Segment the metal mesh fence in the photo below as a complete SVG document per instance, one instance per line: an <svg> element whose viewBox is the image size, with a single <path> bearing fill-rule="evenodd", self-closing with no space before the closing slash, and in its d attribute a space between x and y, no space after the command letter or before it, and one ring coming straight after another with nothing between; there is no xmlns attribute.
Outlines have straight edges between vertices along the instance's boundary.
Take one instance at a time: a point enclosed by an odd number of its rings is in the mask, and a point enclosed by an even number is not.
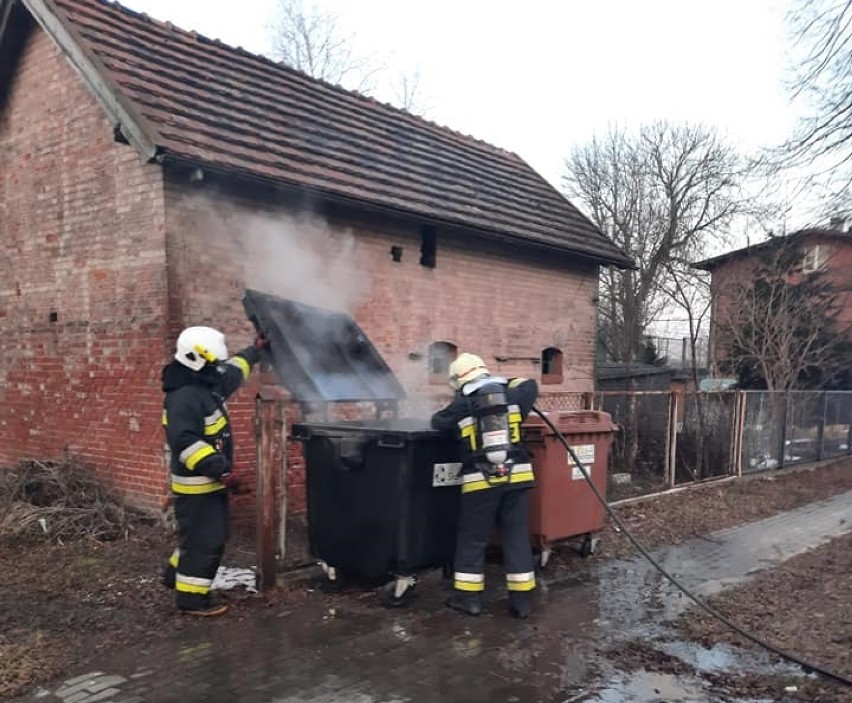
<svg viewBox="0 0 852 703"><path fill-rule="evenodd" d="M849 454L852 447L852 392L827 392L824 405L825 411L824 415L825 419L823 437L823 458L831 458Z"/></svg>
<svg viewBox="0 0 852 703"><path fill-rule="evenodd" d="M745 419L743 429L742 452L742 472L746 473L774 469L781 465L781 440L783 423L785 398L783 392L755 391L745 391Z"/></svg>
<svg viewBox="0 0 852 703"><path fill-rule="evenodd" d="M597 394L594 407L610 414L619 428L610 450L608 481L608 496L611 501L656 492L668 487L667 459L670 398L669 392L628 393L605 392Z"/></svg>
<svg viewBox="0 0 852 703"><path fill-rule="evenodd" d="M784 466L842 456L850 454L852 431L852 391L823 392L819 391L745 391L744 395L746 404L742 452L742 469L744 473L775 469Z"/></svg>
<svg viewBox="0 0 852 703"><path fill-rule="evenodd" d="M821 455L821 426L823 421L825 394L806 391L791 391L787 395L785 419L784 450L784 465L817 461Z"/></svg>
<svg viewBox="0 0 852 703"><path fill-rule="evenodd" d="M675 460L675 483L681 484L713 477L729 475L735 468L732 446L736 425L737 395L733 392L693 393L683 393L679 399Z"/></svg>

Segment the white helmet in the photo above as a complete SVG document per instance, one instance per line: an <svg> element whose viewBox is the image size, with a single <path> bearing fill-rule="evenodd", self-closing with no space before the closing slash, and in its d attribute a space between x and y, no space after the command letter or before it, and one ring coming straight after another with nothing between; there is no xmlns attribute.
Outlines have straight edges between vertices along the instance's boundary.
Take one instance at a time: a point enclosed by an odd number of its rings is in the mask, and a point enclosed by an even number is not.
<svg viewBox="0 0 852 703"><path fill-rule="evenodd" d="M206 363L214 364L216 361L228 359L228 354L224 334L213 328L201 326L193 326L183 330L177 340L175 357L177 361L195 371L199 371Z"/></svg>
<svg viewBox="0 0 852 703"><path fill-rule="evenodd" d="M482 376L490 374L482 358L474 354L468 353L461 353L456 358L449 366L449 386L455 390L459 389L466 384Z"/></svg>

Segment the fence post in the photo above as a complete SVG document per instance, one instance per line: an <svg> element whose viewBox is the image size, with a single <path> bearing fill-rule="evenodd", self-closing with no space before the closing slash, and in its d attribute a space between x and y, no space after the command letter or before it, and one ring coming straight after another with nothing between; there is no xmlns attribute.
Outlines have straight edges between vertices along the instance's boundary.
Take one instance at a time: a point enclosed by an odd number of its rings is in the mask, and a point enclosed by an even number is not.
<svg viewBox="0 0 852 703"><path fill-rule="evenodd" d="M786 446L788 409L789 395L789 391L784 390L783 404L781 408L780 448L779 463L779 468L784 468L785 464Z"/></svg>
<svg viewBox="0 0 852 703"><path fill-rule="evenodd" d="M743 391L737 390L735 394L729 462L729 472L741 477L742 473L743 431L746 397Z"/></svg>
<svg viewBox="0 0 852 703"><path fill-rule="evenodd" d="M817 458L816 456L817 461L822 461L824 454L824 440L826 421L828 406L828 395L827 391L823 391L822 394L821 412L819 418L817 431L818 433Z"/></svg>
<svg viewBox="0 0 852 703"><path fill-rule="evenodd" d="M259 573L258 584L261 590L268 590L276 585L275 486L275 443L277 424L277 411L281 405L277 399L265 397L263 393L258 393L256 399L255 428L257 445L256 496L256 547Z"/></svg>
<svg viewBox="0 0 852 703"><path fill-rule="evenodd" d="M669 395L669 415L668 419L667 464L668 483L670 487L675 487L676 481L677 435L677 431L679 412L679 399L680 393L673 391Z"/></svg>

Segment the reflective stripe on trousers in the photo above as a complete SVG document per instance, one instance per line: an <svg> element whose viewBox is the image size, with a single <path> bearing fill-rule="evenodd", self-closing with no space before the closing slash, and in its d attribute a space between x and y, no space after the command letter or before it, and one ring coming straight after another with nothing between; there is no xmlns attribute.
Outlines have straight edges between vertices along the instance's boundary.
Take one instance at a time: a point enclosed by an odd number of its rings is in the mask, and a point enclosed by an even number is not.
<svg viewBox="0 0 852 703"><path fill-rule="evenodd" d="M454 589L471 592L478 592L484 590L484 573L477 573L479 574L460 572L454 572Z"/></svg>

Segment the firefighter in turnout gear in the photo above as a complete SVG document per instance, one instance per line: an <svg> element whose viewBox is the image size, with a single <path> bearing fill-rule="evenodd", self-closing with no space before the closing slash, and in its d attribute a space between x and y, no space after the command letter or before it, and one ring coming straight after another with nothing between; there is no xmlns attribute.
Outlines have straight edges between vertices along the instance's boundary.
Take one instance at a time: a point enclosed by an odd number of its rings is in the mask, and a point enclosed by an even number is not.
<svg viewBox="0 0 852 703"><path fill-rule="evenodd" d="M179 534L179 546L170 557L163 576L165 585L175 589L177 608L185 613L206 616L223 615L227 610L227 604L218 604L211 599L210 592L229 534L228 493L237 489L238 483L232 472L233 443L226 401L248 377L252 366L259 361L261 349L269 343L260 335L253 345L228 358L224 334L210 327L189 327L178 336L174 360L163 368L162 384L165 395L162 419L171 456L171 486Z"/></svg>
<svg viewBox="0 0 852 703"><path fill-rule="evenodd" d="M530 615L535 578L528 519L529 489L534 485L534 476L528 453L521 445L521 424L531 410L539 392L535 381L520 378L508 379L491 376L482 359L474 354L462 353L449 365L450 385L456 392L451 404L434 414L431 421L433 429L454 433L460 438L466 455L462 472L461 502L454 568L454 589L446 605L471 615L479 615L482 611L481 595L485 584L484 574L485 554L494 524L500 528L510 609L516 617L526 618Z"/></svg>

